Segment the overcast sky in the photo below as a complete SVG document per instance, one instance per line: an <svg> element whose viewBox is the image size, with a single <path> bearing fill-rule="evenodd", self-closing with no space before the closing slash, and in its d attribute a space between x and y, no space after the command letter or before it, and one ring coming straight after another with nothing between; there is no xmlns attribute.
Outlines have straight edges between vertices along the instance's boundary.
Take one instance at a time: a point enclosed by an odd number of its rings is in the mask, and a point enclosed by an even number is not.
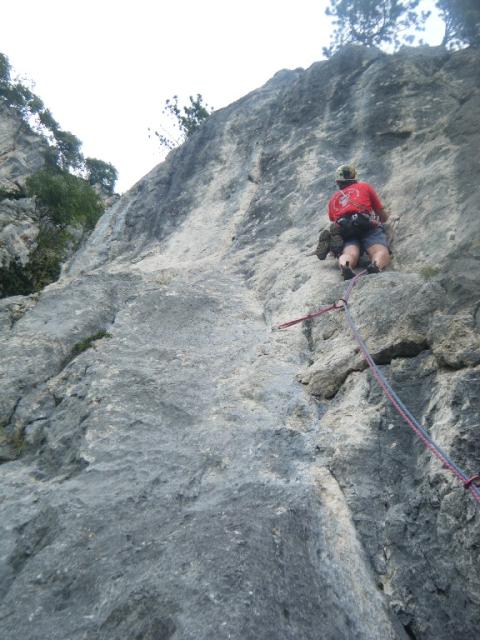
<svg viewBox="0 0 480 640"><path fill-rule="evenodd" d="M148 137L148 127L156 128L163 121L162 109L166 99L176 94L185 102L189 95L201 93L208 104L216 108L223 107L263 84L281 68L306 68L322 58L322 47L328 45L330 26L324 12L329 0L245 0L233 2L226 0L23 0L4 4L0 26L0 51L7 55L16 72L34 82L34 90L42 99L62 128L71 132L83 142L82 150L85 156L96 157L113 164L119 172L118 192L126 191L164 157L157 141ZM429 25L427 41L433 45L440 43L443 28L433 19ZM433 7L434 0L424 0L424 4Z"/></svg>

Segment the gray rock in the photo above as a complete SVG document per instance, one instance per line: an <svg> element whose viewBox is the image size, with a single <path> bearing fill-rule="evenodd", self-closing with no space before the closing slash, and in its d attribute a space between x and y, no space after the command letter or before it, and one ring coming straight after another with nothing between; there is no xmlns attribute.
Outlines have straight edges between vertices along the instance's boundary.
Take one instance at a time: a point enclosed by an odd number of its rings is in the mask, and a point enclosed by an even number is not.
<svg viewBox="0 0 480 640"><path fill-rule="evenodd" d="M18 261L23 267L28 263L31 251L36 247L36 240L40 229L38 213L36 213L34 200L30 198L24 198L17 200L4 200L0 201L0 265L5 267L9 266L11 262Z"/></svg>
<svg viewBox="0 0 480 640"><path fill-rule="evenodd" d="M480 135L470 126L480 115L472 86L478 86L479 54L475 50L409 49L390 57L376 50L352 48L304 71L280 72L265 86L211 116L202 128L107 211L87 243L65 268L61 279L34 298L0 304L2 326L0 374L3 451L0 553L1 620L8 638L90 639L323 638L449 640L460 635L473 639L479 627L479 510L471 495L420 443L387 402L367 370L340 310L284 332L271 331L272 326L343 298L344 287L333 259L321 263L306 254L315 246L338 163L354 160L397 217L392 226L394 262L387 272L359 280L350 297L350 311L382 372L436 441L470 475L478 471L478 217L473 206L479 191L472 172Z"/></svg>
<svg viewBox="0 0 480 640"><path fill-rule="evenodd" d="M26 177L43 168L45 163L45 153L48 149L48 144L42 137L34 132L23 120L17 112L2 103L0 107L0 179L3 185L14 184L24 186Z"/></svg>

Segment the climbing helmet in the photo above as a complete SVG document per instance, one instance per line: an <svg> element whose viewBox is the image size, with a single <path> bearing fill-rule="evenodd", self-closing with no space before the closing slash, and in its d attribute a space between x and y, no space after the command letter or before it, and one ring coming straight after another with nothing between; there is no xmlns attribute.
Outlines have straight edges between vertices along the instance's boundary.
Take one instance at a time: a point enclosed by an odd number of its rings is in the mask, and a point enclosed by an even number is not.
<svg viewBox="0 0 480 640"><path fill-rule="evenodd" d="M356 169L351 165L344 165L339 166L336 171L335 176L335 180L338 182L344 182L352 180L356 180Z"/></svg>

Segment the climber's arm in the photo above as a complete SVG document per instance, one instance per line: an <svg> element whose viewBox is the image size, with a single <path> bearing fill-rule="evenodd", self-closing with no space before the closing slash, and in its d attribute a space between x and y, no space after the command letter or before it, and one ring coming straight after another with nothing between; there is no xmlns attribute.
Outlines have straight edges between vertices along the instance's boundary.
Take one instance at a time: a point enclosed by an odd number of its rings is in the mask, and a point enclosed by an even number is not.
<svg viewBox="0 0 480 640"><path fill-rule="evenodd" d="M382 207L381 208L375 211L375 212L379 219L381 223L385 223L388 219L390 214L389 213L389 212Z"/></svg>

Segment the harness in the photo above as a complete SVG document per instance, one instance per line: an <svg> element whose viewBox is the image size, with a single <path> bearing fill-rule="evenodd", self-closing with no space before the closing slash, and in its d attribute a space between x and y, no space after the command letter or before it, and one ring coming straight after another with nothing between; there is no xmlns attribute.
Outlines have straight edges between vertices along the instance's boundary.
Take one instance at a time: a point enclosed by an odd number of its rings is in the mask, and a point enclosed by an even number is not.
<svg viewBox="0 0 480 640"><path fill-rule="evenodd" d="M347 193L340 189L340 193L345 197L350 204L357 208L357 211L339 218L335 223L340 228L340 234L344 240L355 238L360 238L371 230L378 227L379 225L378 221L374 219L370 212L364 208L364 205L354 202Z"/></svg>
<svg viewBox="0 0 480 640"><path fill-rule="evenodd" d="M336 225L340 228L340 234L344 240L361 237L374 228L378 226L376 222L372 220L369 214L361 212L357 213L353 213L347 216L343 216L336 221Z"/></svg>

